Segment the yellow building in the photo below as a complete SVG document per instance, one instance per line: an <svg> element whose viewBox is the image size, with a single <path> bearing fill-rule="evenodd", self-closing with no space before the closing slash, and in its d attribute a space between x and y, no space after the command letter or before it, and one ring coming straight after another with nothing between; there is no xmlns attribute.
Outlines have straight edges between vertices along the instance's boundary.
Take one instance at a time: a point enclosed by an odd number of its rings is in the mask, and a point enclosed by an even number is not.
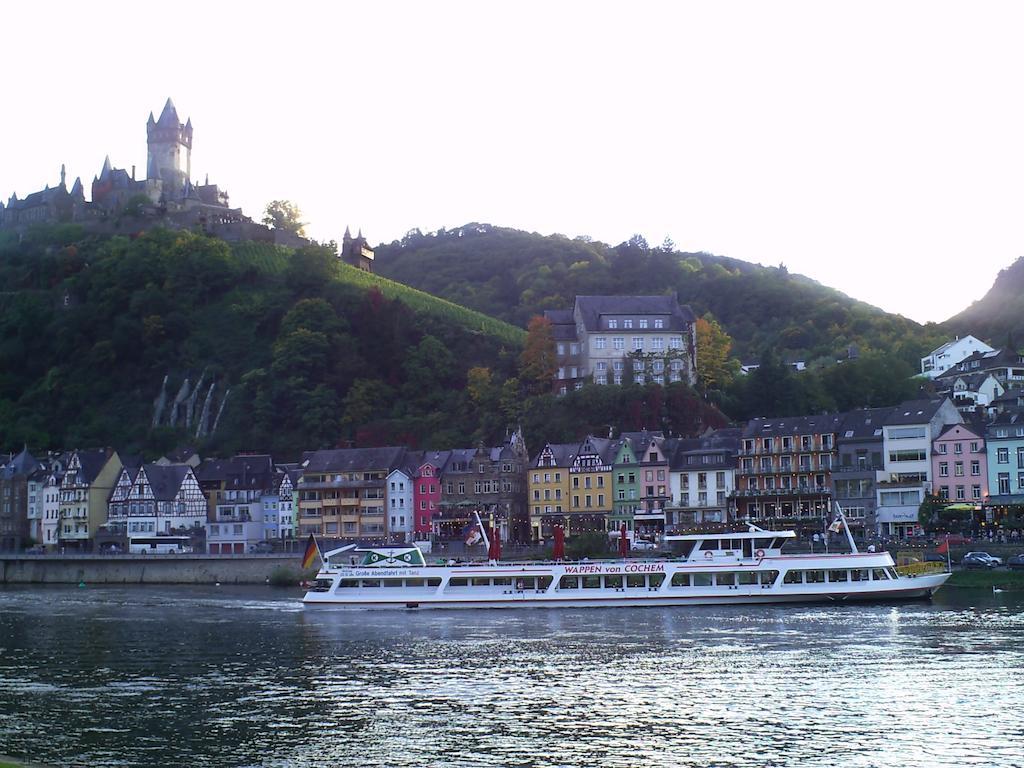
<svg viewBox="0 0 1024 768"><path fill-rule="evenodd" d="M62 548L80 551L91 551L97 531L107 520L109 498L122 470L122 462L116 451L109 449L77 450L72 453L60 487L58 545Z"/></svg>
<svg viewBox="0 0 1024 768"><path fill-rule="evenodd" d="M563 525L568 536L591 532L606 532L613 505L612 480L614 441L589 436L579 444L548 444L533 461L529 473L529 490L531 527L534 539L550 540L555 523Z"/></svg>

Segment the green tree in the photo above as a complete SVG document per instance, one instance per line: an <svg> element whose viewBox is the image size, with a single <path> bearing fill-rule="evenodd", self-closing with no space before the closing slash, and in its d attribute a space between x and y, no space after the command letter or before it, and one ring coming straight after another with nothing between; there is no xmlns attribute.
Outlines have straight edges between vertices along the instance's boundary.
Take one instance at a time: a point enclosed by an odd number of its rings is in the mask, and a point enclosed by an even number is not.
<svg viewBox="0 0 1024 768"><path fill-rule="evenodd" d="M732 344L732 339L709 312L696 320L696 363L698 379L704 391L724 388L735 378L739 367L738 361L729 357Z"/></svg>
<svg viewBox="0 0 1024 768"><path fill-rule="evenodd" d="M557 362L552 323L542 316L536 316L531 319L528 327L526 343L520 357L520 366L521 378L530 392L537 394L550 391L557 368Z"/></svg>
<svg viewBox="0 0 1024 768"><path fill-rule="evenodd" d="M290 232L300 236L304 236L305 223L301 221L302 215L301 211L293 202L286 200L274 200L267 204L262 221L265 226Z"/></svg>

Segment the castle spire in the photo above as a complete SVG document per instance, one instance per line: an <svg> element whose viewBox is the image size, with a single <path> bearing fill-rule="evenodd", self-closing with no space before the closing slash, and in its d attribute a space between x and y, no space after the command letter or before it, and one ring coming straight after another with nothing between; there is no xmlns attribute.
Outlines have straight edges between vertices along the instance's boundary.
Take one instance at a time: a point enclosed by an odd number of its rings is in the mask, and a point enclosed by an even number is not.
<svg viewBox="0 0 1024 768"><path fill-rule="evenodd" d="M169 96L162 111L158 123L163 124L172 120L175 125L179 124L178 116L174 104Z"/></svg>
<svg viewBox="0 0 1024 768"><path fill-rule="evenodd" d="M110 159L108 154L105 158L101 172L99 178L100 180L104 180L110 175L112 168Z"/></svg>
<svg viewBox="0 0 1024 768"><path fill-rule="evenodd" d="M60 173L60 185L62 188L66 188L66 165L62 163Z"/></svg>
<svg viewBox="0 0 1024 768"><path fill-rule="evenodd" d="M345 232L343 238L345 241L351 240L351 235L350 230L348 226L346 226Z"/></svg>

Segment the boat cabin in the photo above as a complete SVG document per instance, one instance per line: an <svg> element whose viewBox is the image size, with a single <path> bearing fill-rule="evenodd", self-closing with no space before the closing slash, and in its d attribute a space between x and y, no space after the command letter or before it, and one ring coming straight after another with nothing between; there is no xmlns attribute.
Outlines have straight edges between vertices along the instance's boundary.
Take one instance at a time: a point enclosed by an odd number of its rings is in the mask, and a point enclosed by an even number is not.
<svg viewBox="0 0 1024 768"><path fill-rule="evenodd" d="M780 556L782 547L786 540L797 537L794 531L766 531L758 529L754 531L710 534L669 535L664 537L664 542L676 544L673 548L679 551L680 558L689 562L730 558L748 560L759 560L765 557Z"/></svg>

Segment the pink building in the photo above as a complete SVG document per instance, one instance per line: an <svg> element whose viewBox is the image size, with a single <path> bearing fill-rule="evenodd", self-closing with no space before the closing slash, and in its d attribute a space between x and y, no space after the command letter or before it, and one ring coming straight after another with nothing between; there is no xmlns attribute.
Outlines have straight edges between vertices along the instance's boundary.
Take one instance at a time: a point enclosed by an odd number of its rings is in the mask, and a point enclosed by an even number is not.
<svg viewBox="0 0 1024 768"><path fill-rule="evenodd" d="M933 492L942 498L955 502L981 503L989 491L987 483L987 463L985 441L981 432L964 423L946 425L937 439L933 442L932 463Z"/></svg>
<svg viewBox="0 0 1024 768"><path fill-rule="evenodd" d="M413 503L415 511L414 518L414 530L415 538L420 540L429 538L433 529L433 519L440 508L441 496L440 469L445 465L449 451L441 452L426 452L423 462L417 469L414 481Z"/></svg>

